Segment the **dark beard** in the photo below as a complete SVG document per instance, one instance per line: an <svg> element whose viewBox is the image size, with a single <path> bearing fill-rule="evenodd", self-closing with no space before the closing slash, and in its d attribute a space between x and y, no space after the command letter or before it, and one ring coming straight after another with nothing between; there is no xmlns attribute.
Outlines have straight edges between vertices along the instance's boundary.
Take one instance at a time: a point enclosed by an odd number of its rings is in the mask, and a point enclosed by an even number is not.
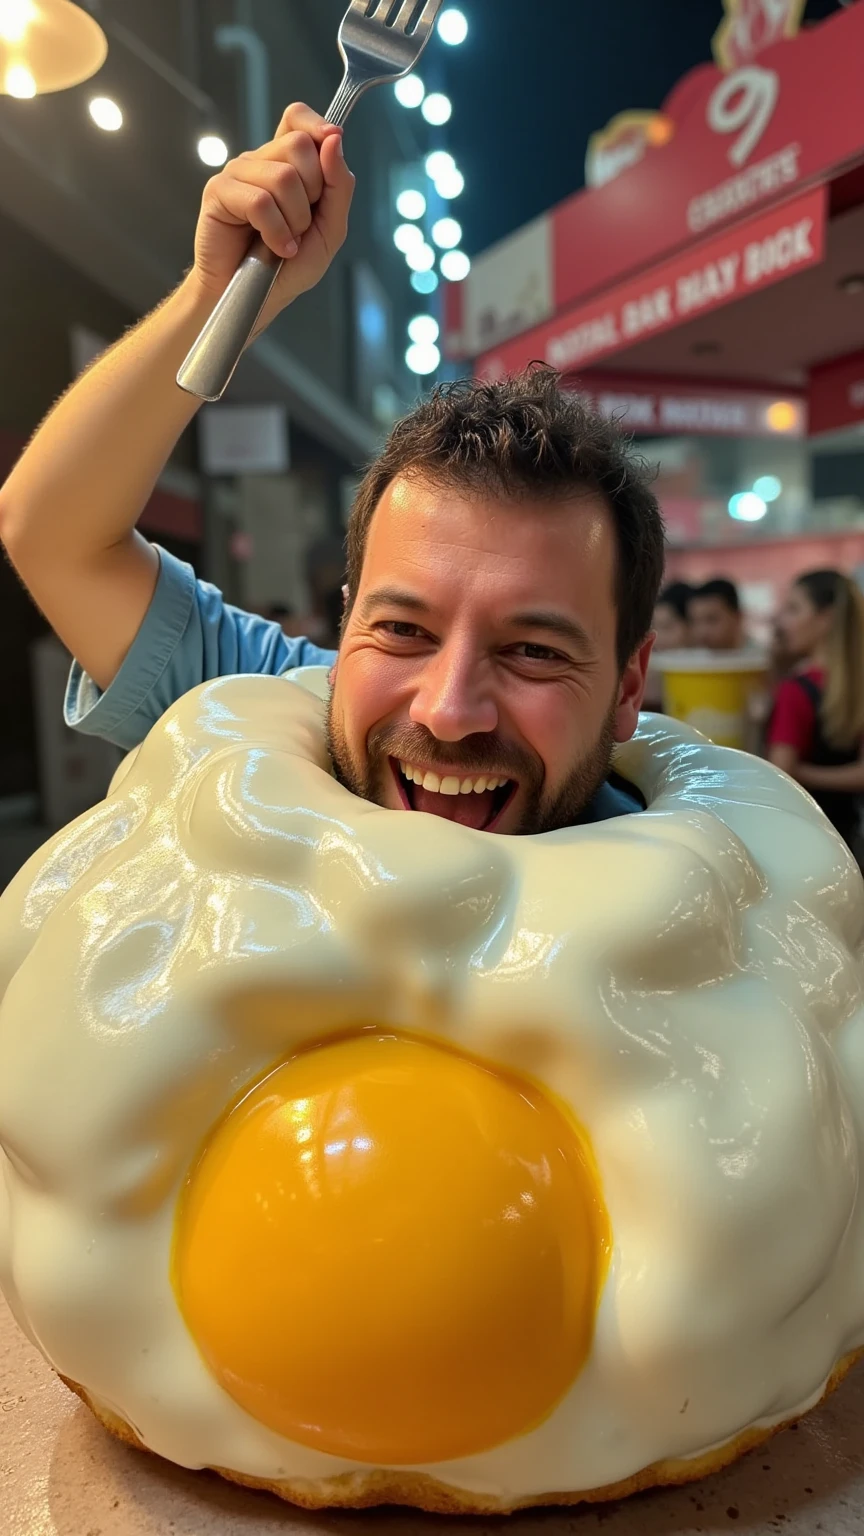
<svg viewBox="0 0 864 1536"><path fill-rule="evenodd" d="M445 763L469 776L486 771L496 776L516 779L527 796L521 821L510 835L535 835L567 828L577 823L610 773L615 742L614 727L617 705L617 690L596 743L575 765L553 799L543 795L544 769L540 759L523 749L508 746L492 734L470 736L457 743L442 744L423 727L412 723L380 727L371 733L367 743L367 761L364 769L354 762L343 733L334 716L332 691L327 707L326 726L328 747L336 779L351 793L374 804L384 805L383 786L391 771L389 759L428 764Z"/></svg>

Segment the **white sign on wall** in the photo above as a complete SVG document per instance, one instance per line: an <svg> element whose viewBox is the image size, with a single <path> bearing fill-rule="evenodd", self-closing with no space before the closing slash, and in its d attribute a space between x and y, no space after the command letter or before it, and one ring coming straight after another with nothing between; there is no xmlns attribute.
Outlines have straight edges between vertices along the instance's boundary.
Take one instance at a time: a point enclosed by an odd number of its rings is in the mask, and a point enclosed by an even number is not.
<svg viewBox="0 0 864 1536"><path fill-rule="evenodd" d="M266 405L216 405L205 407L199 415L199 446L202 470L213 476L266 474L277 475L286 473L290 467L290 458L287 414L282 404Z"/></svg>

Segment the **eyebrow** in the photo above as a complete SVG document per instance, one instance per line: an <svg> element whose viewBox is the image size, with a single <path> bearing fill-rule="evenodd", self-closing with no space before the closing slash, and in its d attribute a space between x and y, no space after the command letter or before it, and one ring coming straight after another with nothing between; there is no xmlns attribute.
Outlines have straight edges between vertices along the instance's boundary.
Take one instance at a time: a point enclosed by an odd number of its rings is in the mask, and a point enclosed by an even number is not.
<svg viewBox="0 0 864 1536"><path fill-rule="evenodd" d="M579 623L553 611L529 611L514 614L505 621L508 627L540 631L567 641L583 652L594 653L595 647L586 629Z"/></svg>
<svg viewBox="0 0 864 1536"><path fill-rule="evenodd" d="M518 612L504 621L507 628L542 632L566 641L583 652L593 654L595 647L586 629L576 621L553 611L532 611ZM395 587L381 587L368 594L361 605L361 616L365 621L377 607L397 607L419 615L427 615L432 611L429 605L422 597Z"/></svg>
<svg viewBox="0 0 864 1536"><path fill-rule="evenodd" d="M366 620L377 607L398 607L419 614L427 614L431 612L429 605L419 596L395 587L380 587L367 595L360 606L361 617Z"/></svg>

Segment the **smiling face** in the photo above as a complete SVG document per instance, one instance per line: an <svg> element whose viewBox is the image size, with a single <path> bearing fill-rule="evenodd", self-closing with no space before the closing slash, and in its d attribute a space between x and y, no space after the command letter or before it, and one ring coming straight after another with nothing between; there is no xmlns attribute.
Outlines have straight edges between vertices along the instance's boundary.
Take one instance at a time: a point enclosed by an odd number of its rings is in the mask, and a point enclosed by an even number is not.
<svg viewBox="0 0 864 1536"><path fill-rule="evenodd" d="M389 485L372 519L360 583L341 644L329 712L329 746L338 778L353 792L389 809L422 811L496 833L535 833L569 825L578 818L608 774L613 744L629 739L636 727L651 643L648 639L621 670L616 654L616 543L612 515L599 496L505 503L491 496L466 498L457 489L403 477Z"/></svg>

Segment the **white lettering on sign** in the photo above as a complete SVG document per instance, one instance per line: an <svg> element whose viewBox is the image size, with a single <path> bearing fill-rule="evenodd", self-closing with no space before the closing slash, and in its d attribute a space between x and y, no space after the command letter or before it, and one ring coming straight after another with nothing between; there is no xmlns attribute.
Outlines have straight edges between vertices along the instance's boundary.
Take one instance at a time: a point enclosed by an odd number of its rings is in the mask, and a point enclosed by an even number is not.
<svg viewBox="0 0 864 1536"><path fill-rule="evenodd" d="M849 394L849 400L851 405L856 408L864 408L864 380L854 382L850 387Z"/></svg>
<svg viewBox="0 0 864 1536"><path fill-rule="evenodd" d="M672 306L672 292L670 287L664 286L623 305L621 320L621 330L625 338L632 339L649 333L673 322L675 317Z"/></svg>
<svg viewBox="0 0 864 1536"><path fill-rule="evenodd" d="M679 315L686 315L724 301L735 292L741 258L739 253L733 253L681 277L677 282L676 302Z"/></svg>
<svg viewBox="0 0 864 1536"><path fill-rule="evenodd" d="M801 146L795 143L758 163L714 189L693 199L688 206L688 226L694 233L698 233L771 196L799 180Z"/></svg>
<svg viewBox="0 0 864 1536"><path fill-rule="evenodd" d="M780 86L777 72L750 64L725 77L718 85L708 102L707 121L712 131L724 135L741 132L729 151L728 158L735 167L744 166L761 141L771 121L779 99Z"/></svg>
<svg viewBox="0 0 864 1536"><path fill-rule="evenodd" d="M747 406L740 402L695 397L687 398L664 397L661 403L660 426L667 430L689 432L702 431L735 434L747 434L750 424L750 413Z"/></svg>
<svg viewBox="0 0 864 1536"><path fill-rule="evenodd" d="M608 312L603 315L584 322L559 337L552 338L547 345L546 361L559 369L569 367L585 359L620 346L620 334L614 313Z"/></svg>
<svg viewBox="0 0 864 1536"><path fill-rule="evenodd" d="M747 285L755 285L779 272L785 272L799 265L811 262L815 257L812 240L814 222L812 218L806 218L791 226L784 228L762 241L747 244L744 254L744 280Z"/></svg>

